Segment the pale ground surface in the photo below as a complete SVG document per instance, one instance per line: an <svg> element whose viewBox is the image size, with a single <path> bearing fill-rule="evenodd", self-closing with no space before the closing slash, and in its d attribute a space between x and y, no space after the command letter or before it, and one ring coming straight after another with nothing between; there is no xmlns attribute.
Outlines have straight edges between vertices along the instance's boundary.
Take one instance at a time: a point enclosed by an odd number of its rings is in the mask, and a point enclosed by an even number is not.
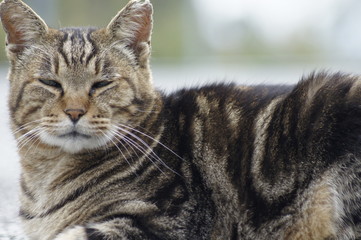
<svg viewBox="0 0 361 240"><path fill-rule="evenodd" d="M297 82L303 74L307 74L314 69L321 69L326 68L333 71L340 70L349 72L360 73L357 64L333 64L316 65L278 66L248 66L244 67L236 66L220 67L216 65L200 66L195 67L185 66L181 67L177 66L170 66L164 67L153 66L154 82L157 87L166 91L170 92L185 86L188 87L195 86L216 81L235 81L240 84L292 84ZM18 189L19 165L15 141L12 137L9 125L7 106L8 83L6 80L6 69L2 68L0 71L0 240L18 240L25 239L21 232L20 224L17 217L18 205Z"/></svg>

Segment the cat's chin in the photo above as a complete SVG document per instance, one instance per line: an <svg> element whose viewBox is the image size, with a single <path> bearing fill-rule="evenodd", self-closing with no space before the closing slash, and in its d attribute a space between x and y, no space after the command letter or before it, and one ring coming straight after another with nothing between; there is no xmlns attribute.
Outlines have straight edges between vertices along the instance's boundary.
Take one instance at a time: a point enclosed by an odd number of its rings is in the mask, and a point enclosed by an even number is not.
<svg viewBox="0 0 361 240"><path fill-rule="evenodd" d="M88 135L80 134L69 134L57 136L55 135L51 135L47 133L42 133L40 136L41 141L51 146L55 146L60 148L64 151L73 154L81 152L85 150L97 149L107 144L109 140L110 139L100 137L96 137Z"/></svg>

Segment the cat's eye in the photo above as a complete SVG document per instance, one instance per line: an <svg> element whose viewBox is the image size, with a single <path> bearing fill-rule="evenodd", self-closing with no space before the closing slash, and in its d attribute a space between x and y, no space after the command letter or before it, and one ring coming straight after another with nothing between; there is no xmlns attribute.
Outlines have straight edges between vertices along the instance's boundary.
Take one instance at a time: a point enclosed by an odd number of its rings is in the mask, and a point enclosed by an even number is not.
<svg viewBox="0 0 361 240"><path fill-rule="evenodd" d="M39 81L40 82L45 85L55 88L59 89L63 89L62 88L61 84L56 81L52 80L38 79Z"/></svg>
<svg viewBox="0 0 361 240"><path fill-rule="evenodd" d="M96 90L107 86L111 84L113 82L111 81L103 80L105 81L100 81L93 84L92 86L89 94L92 95L93 95Z"/></svg>
<svg viewBox="0 0 361 240"><path fill-rule="evenodd" d="M111 81L101 81L94 83L92 87L92 89L97 89L107 86L113 82Z"/></svg>

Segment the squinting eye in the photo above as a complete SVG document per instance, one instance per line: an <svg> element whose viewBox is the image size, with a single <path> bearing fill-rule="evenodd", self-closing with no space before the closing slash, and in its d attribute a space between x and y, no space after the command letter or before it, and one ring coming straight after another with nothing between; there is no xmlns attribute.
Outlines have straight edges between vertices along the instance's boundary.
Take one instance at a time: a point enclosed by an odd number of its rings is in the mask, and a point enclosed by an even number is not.
<svg viewBox="0 0 361 240"><path fill-rule="evenodd" d="M37 79L40 80L38 81L45 85L59 89L63 89L62 88L61 84L56 81L52 80Z"/></svg>
<svg viewBox="0 0 361 240"><path fill-rule="evenodd" d="M111 81L101 81L94 83L91 88L90 93L91 96L95 91L97 89L99 89L109 85L113 82Z"/></svg>
<svg viewBox="0 0 361 240"><path fill-rule="evenodd" d="M92 89L96 89L104 87L112 83L111 81L101 81L94 83L92 87Z"/></svg>

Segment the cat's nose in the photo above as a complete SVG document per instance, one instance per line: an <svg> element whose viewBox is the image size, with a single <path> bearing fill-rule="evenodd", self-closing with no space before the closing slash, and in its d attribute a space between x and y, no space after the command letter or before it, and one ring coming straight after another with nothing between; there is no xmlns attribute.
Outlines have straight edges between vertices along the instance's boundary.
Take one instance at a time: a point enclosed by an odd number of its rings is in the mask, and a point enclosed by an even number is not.
<svg viewBox="0 0 361 240"><path fill-rule="evenodd" d="M77 123L80 118L86 113L85 110L81 109L67 109L63 111L69 116L69 117L74 124Z"/></svg>

